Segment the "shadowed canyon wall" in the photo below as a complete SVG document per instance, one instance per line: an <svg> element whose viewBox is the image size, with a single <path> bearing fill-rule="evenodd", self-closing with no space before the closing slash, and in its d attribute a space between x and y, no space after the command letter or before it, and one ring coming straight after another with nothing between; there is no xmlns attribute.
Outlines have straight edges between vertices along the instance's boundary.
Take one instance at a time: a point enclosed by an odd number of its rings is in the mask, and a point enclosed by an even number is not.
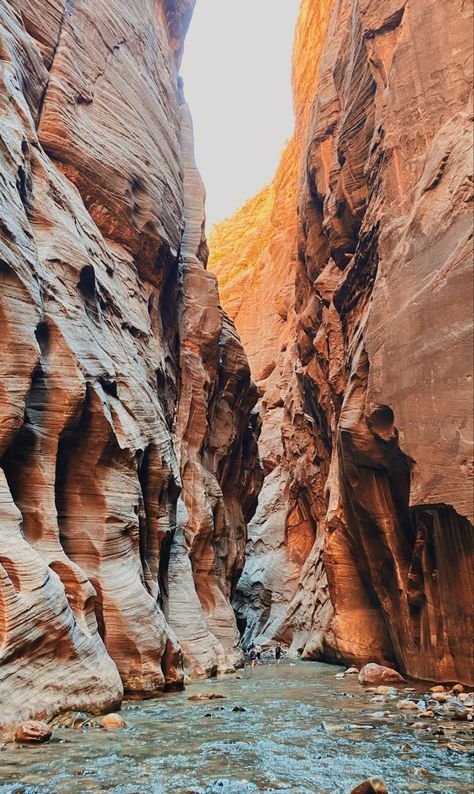
<svg viewBox="0 0 474 794"><path fill-rule="evenodd" d="M248 559L234 601L243 635L282 640L306 658L396 664L408 676L473 683L472 646L473 583L472 348L472 258L471 9L461 0L448 4L362 0L302 0L294 50L295 136L285 150L274 182L212 232L210 266L219 276L223 304L237 325L258 386L264 483L257 511L249 527Z"/></svg>
<svg viewBox="0 0 474 794"><path fill-rule="evenodd" d="M251 414L257 396L236 330L220 308L215 277L207 271L202 184L194 165L191 122L177 75L185 32L192 14L193 0L134 0L128 3L84 0L0 1L0 248L1 334L0 513L0 725L7 734L15 722L32 716L47 717L66 709L106 710L118 704L125 693L143 697L183 683L183 664L194 675L206 675L241 664L239 637L230 600L245 559L246 522L254 511L261 477Z"/></svg>

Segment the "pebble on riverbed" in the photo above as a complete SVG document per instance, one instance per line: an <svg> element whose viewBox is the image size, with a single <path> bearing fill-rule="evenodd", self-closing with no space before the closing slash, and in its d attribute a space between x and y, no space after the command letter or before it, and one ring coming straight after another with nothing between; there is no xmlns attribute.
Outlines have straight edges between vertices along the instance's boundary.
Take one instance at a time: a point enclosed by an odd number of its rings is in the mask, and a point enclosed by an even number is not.
<svg viewBox="0 0 474 794"><path fill-rule="evenodd" d="M417 706L415 702L411 700L402 700L397 703L397 705L398 709L403 710L412 710L417 709Z"/></svg>
<svg viewBox="0 0 474 794"><path fill-rule="evenodd" d="M200 694L196 694L188 697L188 700L193 701L203 701L219 699L225 699L225 695L214 693L205 694L201 693Z"/></svg>
<svg viewBox="0 0 474 794"><path fill-rule="evenodd" d="M464 746L456 742L452 742L448 743L447 748L452 751L458 753L471 753L470 748Z"/></svg>

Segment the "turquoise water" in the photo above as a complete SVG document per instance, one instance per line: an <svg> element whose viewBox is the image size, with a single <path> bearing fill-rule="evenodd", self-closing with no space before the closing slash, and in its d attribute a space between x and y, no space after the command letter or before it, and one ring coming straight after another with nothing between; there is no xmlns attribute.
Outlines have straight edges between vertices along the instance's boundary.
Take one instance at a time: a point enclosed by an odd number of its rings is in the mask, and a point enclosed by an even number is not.
<svg viewBox="0 0 474 794"><path fill-rule="evenodd" d="M155 700L125 703L121 713L128 727L112 733L95 728L56 728L50 743L34 747L9 745L0 755L0 794L82 794L86 792L113 792L117 794L167 793L206 794L247 794L251 792L285 792L293 794L347 794L353 785L368 777L381 777L391 794L474 792L471 722L425 721L432 727L444 726L443 736L414 728L423 721L409 712L398 711L395 698L375 703L354 678L336 679L337 667L316 663L266 665L242 672L242 681L234 675L193 684L182 693L165 695ZM226 699L194 702L187 699L193 694L213 692L224 695ZM246 712L231 711L236 706L244 707Z"/></svg>

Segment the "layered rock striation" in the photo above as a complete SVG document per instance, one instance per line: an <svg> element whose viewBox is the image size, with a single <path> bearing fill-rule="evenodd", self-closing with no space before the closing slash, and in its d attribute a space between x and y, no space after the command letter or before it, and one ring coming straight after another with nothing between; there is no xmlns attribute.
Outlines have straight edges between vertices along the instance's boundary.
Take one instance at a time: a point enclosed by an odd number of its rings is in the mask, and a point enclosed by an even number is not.
<svg viewBox="0 0 474 794"><path fill-rule="evenodd" d="M472 252L470 102L471 53L469 8L464 4L403 3L342 0L316 4L302 0L294 57L296 128L294 206L275 220L269 242L287 239L277 252L244 250L234 233L246 208L221 226L211 241L211 264L223 279L223 298L245 343L247 329L253 337L249 358L260 389L264 445L279 448L277 466L268 465L262 494L278 493L278 503L267 496L268 512L258 511L251 527L249 553L237 601L241 624L250 633L285 641L306 658L397 664L406 676L472 683L473 554L472 501ZM261 286L274 280L279 273L280 294L295 294L280 329L285 341L246 325L245 316L261 317L261 324L276 325L271 306L265 318L259 310L270 294ZM272 423L272 386L261 360L273 361L281 422ZM299 540L313 535L312 549L300 555L295 569L290 564L294 526ZM316 68L306 93L300 87L308 86L309 58ZM265 554L274 562L272 578L268 576ZM239 260L245 262L245 274L237 273ZM301 507L294 519L294 495ZM289 232L297 223L296 244Z"/></svg>
<svg viewBox="0 0 474 794"><path fill-rule="evenodd" d="M245 355L233 326L221 311L215 279L206 269L207 249L203 235L203 194L192 156L192 130L177 75L184 36L194 4L192 0L114 2L0 1L0 289L1 293L0 556L0 726L7 736L15 723L33 716L44 719L67 709L106 710L118 706L124 694L146 696L183 683L183 663L191 673L206 675L241 663L235 619L229 603L243 564L247 521L255 509L260 473L250 416L256 397Z"/></svg>

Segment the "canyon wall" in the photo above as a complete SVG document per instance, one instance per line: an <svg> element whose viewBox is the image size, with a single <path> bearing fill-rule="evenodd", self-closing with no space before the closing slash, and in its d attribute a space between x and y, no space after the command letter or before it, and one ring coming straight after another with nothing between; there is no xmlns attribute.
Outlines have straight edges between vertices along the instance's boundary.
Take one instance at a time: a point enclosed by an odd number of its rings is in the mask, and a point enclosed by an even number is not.
<svg viewBox="0 0 474 794"><path fill-rule="evenodd" d="M184 37L192 12L194 0L135 0L129 3L83 0L0 0L0 288L1 294L0 557L0 727L7 736L16 722L34 716L47 718L66 709L105 710L116 707L125 694L143 697L183 684L184 668L194 675L206 675L241 664L239 637L230 601L243 564L247 520L254 512L260 480L252 411L257 395L235 328L220 308L215 277L206 270L203 192L193 159L191 122L177 77Z"/></svg>
<svg viewBox="0 0 474 794"><path fill-rule="evenodd" d="M293 62L296 129L273 184L212 233L210 265L220 276L224 306L235 320L259 388L265 477L261 502L249 530L249 554L235 602L244 635L281 640L305 658L395 664L408 676L473 683L472 647L473 587L472 345L471 84L471 9L461 0L449 4L363 0L302 1ZM288 177L291 185L280 194L279 185Z"/></svg>

